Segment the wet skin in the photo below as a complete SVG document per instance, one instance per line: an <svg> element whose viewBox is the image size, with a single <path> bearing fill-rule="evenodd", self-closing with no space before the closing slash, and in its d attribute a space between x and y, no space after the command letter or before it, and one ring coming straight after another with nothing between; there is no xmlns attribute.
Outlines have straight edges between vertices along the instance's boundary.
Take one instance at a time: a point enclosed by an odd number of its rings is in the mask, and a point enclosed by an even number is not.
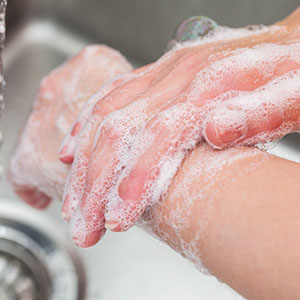
<svg viewBox="0 0 300 300"><path fill-rule="evenodd" d="M274 26L235 38L234 34L221 40L189 45L166 54L155 63L137 70L127 80L111 90L91 108L89 117L85 119L81 129L75 137L77 145L73 151L74 137L67 137L64 144L67 149L70 144L67 160L73 162L64 195L63 215L71 224L73 238L78 245L85 247L95 244L104 234L105 228L115 231L127 230L139 219L146 207L156 202L167 188L185 155L204 139L212 146L216 148L238 145L249 145L274 139L299 129L299 104L300 92L298 82L300 61L298 56L300 31L298 10L292 16ZM288 86L292 81L292 89L282 88Z"/></svg>

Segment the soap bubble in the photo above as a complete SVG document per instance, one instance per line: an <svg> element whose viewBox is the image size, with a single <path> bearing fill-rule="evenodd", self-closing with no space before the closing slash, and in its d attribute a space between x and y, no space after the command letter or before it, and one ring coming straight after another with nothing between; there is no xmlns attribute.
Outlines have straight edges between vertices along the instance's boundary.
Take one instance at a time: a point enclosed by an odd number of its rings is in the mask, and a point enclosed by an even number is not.
<svg viewBox="0 0 300 300"><path fill-rule="evenodd" d="M256 147L261 150L264 151L268 151L274 149L278 144L278 140L274 140L276 141L272 141L264 143L259 143L255 144L255 148Z"/></svg>
<svg viewBox="0 0 300 300"><path fill-rule="evenodd" d="M177 28L175 32L174 37L169 43L167 47L167 51L168 51L174 48L174 46L178 43L182 43L187 41L191 41L203 38L205 36L210 32L219 26L216 22L209 18L204 16L194 16L189 18L180 24Z"/></svg>
<svg viewBox="0 0 300 300"><path fill-rule="evenodd" d="M218 27L218 25L216 22L209 18L204 16L195 16L187 19L187 20L180 24L175 33L174 38L177 42L182 42L195 40L201 38L206 35L212 30Z"/></svg>

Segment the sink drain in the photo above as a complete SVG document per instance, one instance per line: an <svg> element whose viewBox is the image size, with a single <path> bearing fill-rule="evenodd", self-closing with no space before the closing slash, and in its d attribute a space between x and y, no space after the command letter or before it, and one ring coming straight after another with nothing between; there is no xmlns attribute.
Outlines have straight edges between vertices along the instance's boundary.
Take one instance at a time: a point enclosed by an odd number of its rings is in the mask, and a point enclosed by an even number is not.
<svg viewBox="0 0 300 300"><path fill-rule="evenodd" d="M41 291L38 285L37 279L31 271L23 261L12 255L5 252L0 252L0 299L7 300L27 300L38 299L40 296L44 298L47 296L42 296L43 291Z"/></svg>
<svg viewBox="0 0 300 300"><path fill-rule="evenodd" d="M60 228L50 220L36 211L30 208L20 204L13 204L2 201L0 203L0 299L7 300L80 300L85 299L85 275L83 267L79 258L71 245L67 241L66 237L62 234Z"/></svg>

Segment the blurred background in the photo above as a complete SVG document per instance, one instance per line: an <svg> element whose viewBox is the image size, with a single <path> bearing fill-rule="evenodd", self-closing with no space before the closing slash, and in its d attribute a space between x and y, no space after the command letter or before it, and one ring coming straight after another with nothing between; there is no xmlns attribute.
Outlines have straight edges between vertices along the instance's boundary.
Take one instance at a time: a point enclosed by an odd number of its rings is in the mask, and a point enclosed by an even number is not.
<svg viewBox="0 0 300 300"><path fill-rule="evenodd" d="M127 56L134 58L141 63L147 63L159 57L164 50L165 46L170 39L177 25L188 17L195 15L204 15L212 18L220 24L235 27L244 26L250 24L270 24L285 17L299 5L299 1L295 0L170 0L113 0L88 0L84 1L76 0L9 0L8 33L15 23L26 22L26 18L30 17L54 20L69 29L95 41L106 43L118 49Z"/></svg>
<svg viewBox="0 0 300 300"><path fill-rule="evenodd" d="M68 236L66 224L60 218L60 203L53 203L46 212L37 212L22 205L15 195L4 177L0 185L0 299L46 300L53 299L71 300L76 299L123 300L132 299L154 300L243 299L225 285L219 282L215 278L203 275L171 249L136 228L121 234L110 233L96 246L91 249L77 249L71 242ZM5 79L6 83L5 98L6 106L1 125L5 140L1 154L0 163L5 168L16 141L18 134L26 119L38 89L40 78L89 43L104 43L119 50L136 66L151 62L161 56L177 25L192 15L207 15L220 24L235 27L239 27L251 24L269 24L283 18L292 12L299 4L299 0L120 0L9 0L7 11L7 41L4 53ZM295 153L299 156L299 139L291 138L283 148L283 153ZM13 243L8 247L5 241L9 232ZM33 253L34 259L28 259L28 252Z"/></svg>

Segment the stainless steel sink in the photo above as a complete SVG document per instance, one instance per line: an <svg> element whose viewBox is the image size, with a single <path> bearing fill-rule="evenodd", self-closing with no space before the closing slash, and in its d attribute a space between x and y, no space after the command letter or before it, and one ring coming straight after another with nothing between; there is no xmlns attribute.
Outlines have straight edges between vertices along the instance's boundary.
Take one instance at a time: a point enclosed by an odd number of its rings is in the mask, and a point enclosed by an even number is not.
<svg viewBox="0 0 300 300"><path fill-rule="evenodd" d="M21 22L15 26L11 25L10 33L4 55L5 75L7 84L5 95L6 108L1 125L6 139L1 154L0 164L7 165L9 155L15 144L18 133L30 110L31 105L36 94L41 77L89 43L109 43L124 52L135 65L140 65L152 59L162 51L167 43L168 38L166 34L157 37L157 32L152 32L153 28L143 33L135 28L136 36L130 36L131 23L126 23L117 5L124 6L125 1L93 1L87 2L71 0L57 1L24 1L11 1L11 6L14 3L21 4L25 14L22 20L17 4L12 9L11 16L19 15ZM127 232L120 234L109 233L97 246L87 250L77 249L83 260L88 277L87 298L92 299L114 300L139 299L151 300L214 299L243 299L225 285L213 278L202 274L172 250L135 227ZM300 139L298 133L288 137L270 151L300 162ZM143 19L143 14L147 15L147 10L137 11L142 2L147 6L152 1L128 1L132 7L124 10L133 16L136 28ZM48 211L40 213L51 219L67 234L67 227L60 217L60 203L53 203ZM17 203L19 202L4 177L0 184L0 198ZM186 10L180 19L180 4L174 5L176 18L172 17L172 22L164 26L174 28L175 23L194 13ZM97 9L102 18L98 24L106 24L106 28L97 29ZM213 9L206 1L200 1L204 11ZM153 33L154 44L148 48L151 37L149 33ZM162 3L164 18L167 18L168 11ZM129 41L124 38L117 39L123 31ZM120 17L124 26L116 25ZM110 36L110 25L115 24ZM195 1L191 1L191 7L195 7ZM111 13L103 16L103 10ZM170 6L175 2L167 1ZM161 16L160 22L164 27ZM259 22L255 18L252 22Z"/></svg>

